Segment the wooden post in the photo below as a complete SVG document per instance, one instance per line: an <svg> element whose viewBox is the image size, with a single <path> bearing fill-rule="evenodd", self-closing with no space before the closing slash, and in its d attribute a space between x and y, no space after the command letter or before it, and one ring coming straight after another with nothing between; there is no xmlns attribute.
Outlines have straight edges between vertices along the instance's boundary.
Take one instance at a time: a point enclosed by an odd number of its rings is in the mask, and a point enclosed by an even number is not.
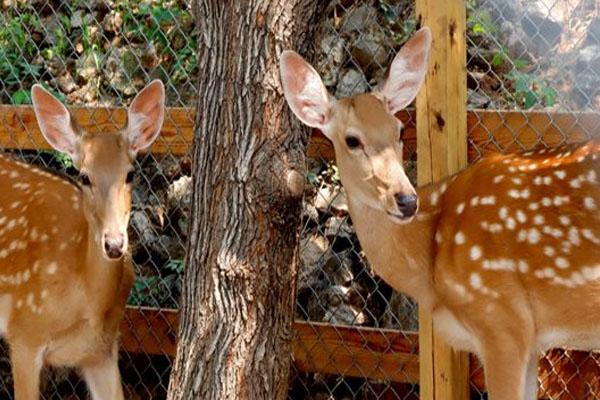
<svg viewBox="0 0 600 400"><path fill-rule="evenodd" d="M425 86L417 98L417 137L418 183L422 185L439 180L458 171L467 164L466 58L465 28L466 24L465 5L463 1L416 0L417 17L420 24L431 28L433 40ZM455 351L434 334L431 313L427 310L419 309L420 385L420 397L425 400L465 400L469 398L469 365L468 354Z"/></svg>

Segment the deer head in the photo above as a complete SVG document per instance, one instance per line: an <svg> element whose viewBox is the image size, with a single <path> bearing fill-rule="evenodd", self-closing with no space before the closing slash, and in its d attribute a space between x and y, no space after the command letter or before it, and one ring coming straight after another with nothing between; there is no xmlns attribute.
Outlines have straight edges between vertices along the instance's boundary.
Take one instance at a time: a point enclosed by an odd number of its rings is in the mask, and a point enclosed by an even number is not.
<svg viewBox="0 0 600 400"><path fill-rule="evenodd" d="M32 98L35 114L43 136L54 149L67 154L72 158L74 165L80 172L79 176L83 199L83 208L86 218L93 230L96 242L107 259L120 259L128 247L127 225L129 221L131 205L131 186L134 170L134 161L138 151L149 147L159 134L163 122L165 94L162 82L155 80L143 89L134 99L128 109L128 120L124 128L116 132L89 133L81 130L65 106L39 85L32 86Z"/></svg>
<svg viewBox="0 0 600 400"><path fill-rule="evenodd" d="M409 105L416 96L424 80L431 41L431 34L429 28L423 28L416 33L403 47L392 62L387 80L381 90L337 100L328 93L318 73L294 51L284 51L280 61L281 78L286 99L292 111L306 125L320 130L333 143L341 179L350 199L386 213L394 222L401 223L410 221L417 211L418 201L415 190L408 179L403 168L402 138L403 124L393 115Z"/></svg>

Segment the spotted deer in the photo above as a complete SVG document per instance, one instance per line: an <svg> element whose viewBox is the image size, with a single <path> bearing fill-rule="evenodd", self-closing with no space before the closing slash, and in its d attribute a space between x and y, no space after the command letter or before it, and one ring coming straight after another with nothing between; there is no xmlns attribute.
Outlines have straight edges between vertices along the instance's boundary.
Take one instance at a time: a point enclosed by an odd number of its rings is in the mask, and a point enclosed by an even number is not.
<svg viewBox="0 0 600 400"><path fill-rule="evenodd" d="M600 140L552 151L548 150L509 155L498 154L487 157L439 183L415 189L407 179L402 162L402 124L393 116L414 99L424 79L431 42L430 30L423 28L410 39L392 62L387 80L379 91L337 100L329 95L317 72L296 53L287 50L281 57L280 70L285 97L293 113L306 125L319 129L333 144L341 181L346 191L350 214L361 244L375 272L394 288L415 298L419 304L432 312L434 328L454 347L476 353L483 362L490 400L535 399L537 390L537 366L539 354L552 347L600 348L600 189L598 173L600 166Z"/></svg>
<svg viewBox="0 0 600 400"><path fill-rule="evenodd" d="M44 365L74 367L80 369L87 383L93 400L124 399L118 365L118 333L129 291L133 283L134 273L127 251L128 242L127 229L131 205L131 185L133 177L133 163L137 153L151 144L160 132L164 113L164 89L161 81L154 81L137 95L128 109L128 122L120 132L105 132L89 133L82 130L65 107L38 84L31 89L33 106L41 132L52 147L69 155L80 172L78 184L4 155L0 156L0 283L0 332L9 344L14 380L14 393L17 400L39 400L40 371Z"/></svg>

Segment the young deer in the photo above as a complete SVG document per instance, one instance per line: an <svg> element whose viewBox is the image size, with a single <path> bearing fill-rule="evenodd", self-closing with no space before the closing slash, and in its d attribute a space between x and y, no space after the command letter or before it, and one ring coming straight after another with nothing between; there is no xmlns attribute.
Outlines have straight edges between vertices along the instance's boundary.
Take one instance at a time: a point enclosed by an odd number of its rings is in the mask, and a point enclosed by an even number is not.
<svg viewBox="0 0 600 400"><path fill-rule="evenodd" d="M93 399L124 399L118 365L118 332L134 273L129 255L125 255L128 246L127 227L130 214L133 162L138 151L148 147L159 134L164 114L164 89L161 81L154 81L136 96L128 110L128 123L121 132L100 132L93 134L81 131L66 108L38 84L32 88L33 107L42 133L52 147L69 155L80 172L80 185L4 156L0 156L0 273L0 332L9 343L13 370L15 398L19 400L39 399L40 369L45 365L77 367L82 370Z"/></svg>
<svg viewBox="0 0 600 400"><path fill-rule="evenodd" d="M338 100L330 97L315 70L294 52L284 52L281 59L281 76L286 99L294 114L307 125L320 129L333 143L341 179L347 194L350 213L360 241L374 270L394 288L415 298L420 306L432 310L435 328L452 346L477 353L484 365L490 400L536 399L538 355L551 347L568 346L584 349L600 348L600 188L597 170L600 166L600 140L556 151L490 156L439 183L414 190L402 167L402 125L393 115L414 100L424 78L431 41L430 31L422 28L403 48L392 63L388 79L381 91Z"/></svg>

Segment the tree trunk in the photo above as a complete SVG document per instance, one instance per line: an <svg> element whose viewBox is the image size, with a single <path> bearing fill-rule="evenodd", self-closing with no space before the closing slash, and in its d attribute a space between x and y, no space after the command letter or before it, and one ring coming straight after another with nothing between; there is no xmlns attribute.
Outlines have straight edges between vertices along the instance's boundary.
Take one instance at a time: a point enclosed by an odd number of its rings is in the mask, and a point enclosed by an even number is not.
<svg viewBox="0 0 600 400"><path fill-rule="evenodd" d="M316 19L325 2L314 0L249 0L245 1L195 0L194 8L201 39L199 50L200 74L196 126L193 155L193 203L183 288L179 345L170 383L168 399L284 399L287 392L298 258L298 235L304 178L307 132L291 116L284 101L280 84L278 66L280 51L288 48L304 50L312 38Z"/></svg>

